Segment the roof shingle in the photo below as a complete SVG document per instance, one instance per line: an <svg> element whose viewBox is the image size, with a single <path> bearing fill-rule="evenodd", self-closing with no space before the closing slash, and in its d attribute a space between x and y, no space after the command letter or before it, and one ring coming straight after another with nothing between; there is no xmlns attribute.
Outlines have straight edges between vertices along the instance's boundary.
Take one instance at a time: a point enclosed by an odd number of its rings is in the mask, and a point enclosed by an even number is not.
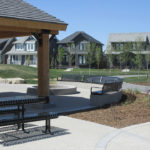
<svg viewBox="0 0 150 150"><path fill-rule="evenodd" d="M28 20L44 22L53 23L62 24L66 24L66 23L47 13L37 8L22 0L0 0L0 17L4 17L18 19Z"/></svg>
<svg viewBox="0 0 150 150"><path fill-rule="evenodd" d="M86 33L82 31L77 31L79 32L76 32L72 34L69 36L68 36L62 40L57 43L59 43L63 44L73 42L73 41L77 36L81 35L86 39L91 42L98 43L98 44L102 44L103 46L103 44L91 36Z"/></svg>

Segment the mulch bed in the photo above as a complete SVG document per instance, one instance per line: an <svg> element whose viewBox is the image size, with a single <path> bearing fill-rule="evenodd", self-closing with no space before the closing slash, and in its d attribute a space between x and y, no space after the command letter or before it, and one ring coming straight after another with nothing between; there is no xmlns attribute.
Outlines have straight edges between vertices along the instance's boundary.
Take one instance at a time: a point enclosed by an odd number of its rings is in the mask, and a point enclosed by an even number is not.
<svg viewBox="0 0 150 150"><path fill-rule="evenodd" d="M138 94L128 91L124 91L123 94L121 102L118 104L113 105L91 111L90 111L68 115L71 117L98 123L110 126L117 128L122 128L131 125L147 122L150 122L150 95L138 93Z"/></svg>

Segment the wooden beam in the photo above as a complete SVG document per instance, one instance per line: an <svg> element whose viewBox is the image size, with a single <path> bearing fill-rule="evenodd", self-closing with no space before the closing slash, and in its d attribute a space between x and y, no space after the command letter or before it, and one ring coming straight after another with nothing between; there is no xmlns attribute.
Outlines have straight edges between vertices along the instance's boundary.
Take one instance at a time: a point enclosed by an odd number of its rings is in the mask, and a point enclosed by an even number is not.
<svg viewBox="0 0 150 150"><path fill-rule="evenodd" d="M33 33L41 33L41 30L39 29L34 29L26 28L14 27L4 26L0 26L0 31L4 31L15 32L25 32L30 33L28 32Z"/></svg>
<svg viewBox="0 0 150 150"><path fill-rule="evenodd" d="M6 26L10 27L23 28L36 29L40 29L55 30L55 31L62 30L66 30L67 26L67 24L62 24L52 23L46 22L34 21L28 20L18 19L14 19L10 18L0 17L0 26Z"/></svg>
<svg viewBox="0 0 150 150"><path fill-rule="evenodd" d="M49 34L45 33L43 33L39 35L40 37L38 44L38 96L41 97L49 97Z"/></svg>
<svg viewBox="0 0 150 150"><path fill-rule="evenodd" d="M58 35L60 33L57 31L53 31L55 30L49 32L53 35Z"/></svg>
<svg viewBox="0 0 150 150"><path fill-rule="evenodd" d="M0 31L0 38L7 38L16 37L25 36L32 35L32 33L16 32L4 32Z"/></svg>

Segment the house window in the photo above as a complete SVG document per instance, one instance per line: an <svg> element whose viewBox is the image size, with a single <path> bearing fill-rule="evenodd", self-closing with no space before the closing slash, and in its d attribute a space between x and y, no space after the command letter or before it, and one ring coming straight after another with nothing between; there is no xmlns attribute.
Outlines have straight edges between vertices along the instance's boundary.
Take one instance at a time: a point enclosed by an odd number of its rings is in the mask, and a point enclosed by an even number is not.
<svg viewBox="0 0 150 150"><path fill-rule="evenodd" d="M80 65L85 64L86 64L86 60L85 56L79 56L79 64L82 64Z"/></svg>
<svg viewBox="0 0 150 150"><path fill-rule="evenodd" d="M31 44L31 50L33 50L33 44Z"/></svg>
<svg viewBox="0 0 150 150"><path fill-rule="evenodd" d="M16 54L15 59L15 61L18 61L18 56Z"/></svg>
<svg viewBox="0 0 150 150"><path fill-rule="evenodd" d="M62 56L64 57L64 63L68 63L69 59L68 61L68 56L66 55Z"/></svg>
<svg viewBox="0 0 150 150"><path fill-rule="evenodd" d="M15 49L18 50L22 50L23 49L23 45L21 44L15 44Z"/></svg>
<svg viewBox="0 0 150 150"><path fill-rule="evenodd" d="M123 50L123 44L121 42L120 46L120 50Z"/></svg>
<svg viewBox="0 0 150 150"><path fill-rule="evenodd" d="M83 58L83 64L86 64L86 59L84 55Z"/></svg>
<svg viewBox="0 0 150 150"><path fill-rule="evenodd" d="M136 43L133 43L132 47L134 48L131 50L136 50Z"/></svg>
<svg viewBox="0 0 150 150"><path fill-rule="evenodd" d="M72 43L72 48L75 49L76 48L74 43L73 45Z"/></svg>
<svg viewBox="0 0 150 150"><path fill-rule="evenodd" d="M84 43L81 42L80 45L80 50L84 50Z"/></svg>
<svg viewBox="0 0 150 150"><path fill-rule="evenodd" d="M82 64L82 56L79 56L79 64Z"/></svg>
<svg viewBox="0 0 150 150"><path fill-rule="evenodd" d="M28 50L30 50L30 44L28 44Z"/></svg>
<svg viewBox="0 0 150 150"><path fill-rule="evenodd" d="M119 44L117 42L116 46L116 50L119 50L120 48Z"/></svg>

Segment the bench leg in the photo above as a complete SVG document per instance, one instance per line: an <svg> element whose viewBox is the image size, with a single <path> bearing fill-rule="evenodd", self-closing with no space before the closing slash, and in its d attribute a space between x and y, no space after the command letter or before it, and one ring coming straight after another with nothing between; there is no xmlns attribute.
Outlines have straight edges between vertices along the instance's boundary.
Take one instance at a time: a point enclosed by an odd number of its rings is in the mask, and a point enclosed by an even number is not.
<svg viewBox="0 0 150 150"><path fill-rule="evenodd" d="M20 106L18 104L17 108L18 106L18 114L17 112L18 118L18 124L17 122L18 130L19 130L21 125L20 124L19 119L20 121Z"/></svg>
<svg viewBox="0 0 150 150"><path fill-rule="evenodd" d="M45 133L48 133L52 134L51 129L50 120L51 119L47 118L45 124Z"/></svg>
<svg viewBox="0 0 150 150"><path fill-rule="evenodd" d="M24 129L24 113L25 109L24 108L24 103L22 106L22 131L25 133L30 133Z"/></svg>
<svg viewBox="0 0 150 150"><path fill-rule="evenodd" d="M24 131L24 105L22 105L22 131Z"/></svg>

